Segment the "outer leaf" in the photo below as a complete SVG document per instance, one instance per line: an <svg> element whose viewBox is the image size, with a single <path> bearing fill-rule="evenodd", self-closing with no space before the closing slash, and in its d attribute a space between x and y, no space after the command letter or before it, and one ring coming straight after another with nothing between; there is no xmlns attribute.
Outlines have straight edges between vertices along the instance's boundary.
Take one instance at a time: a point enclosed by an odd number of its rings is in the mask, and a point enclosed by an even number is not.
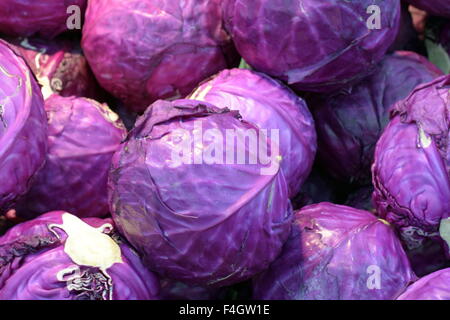
<svg viewBox="0 0 450 320"><path fill-rule="evenodd" d="M26 192L33 177L37 170L41 168L44 162L47 145L46 137L47 133L47 125L42 96L40 89L31 72L24 61L13 52L4 41L0 40L0 182L0 213L4 213L12 204L16 198Z"/></svg>

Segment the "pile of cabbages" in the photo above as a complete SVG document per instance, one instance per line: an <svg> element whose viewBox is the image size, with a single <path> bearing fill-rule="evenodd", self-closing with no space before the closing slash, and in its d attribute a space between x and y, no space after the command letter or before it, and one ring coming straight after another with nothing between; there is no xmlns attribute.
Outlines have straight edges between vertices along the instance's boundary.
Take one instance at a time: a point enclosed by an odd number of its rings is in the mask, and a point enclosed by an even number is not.
<svg viewBox="0 0 450 320"><path fill-rule="evenodd" d="M127 0L0 0L0 299L119 300L189 299L194 300L417 300L450 300L450 74L450 1L446 0Z"/></svg>

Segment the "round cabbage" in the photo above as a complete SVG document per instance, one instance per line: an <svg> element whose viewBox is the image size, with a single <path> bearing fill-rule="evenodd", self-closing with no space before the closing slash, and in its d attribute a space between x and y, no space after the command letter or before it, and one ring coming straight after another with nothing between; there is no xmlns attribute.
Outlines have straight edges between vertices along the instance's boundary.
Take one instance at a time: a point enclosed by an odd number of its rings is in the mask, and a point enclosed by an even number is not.
<svg viewBox="0 0 450 320"><path fill-rule="evenodd" d="M47 145L46 139L47 131L47 123L43 103L43 99L40 89L31 72L24 61L13 52L4 41L0 40L0 182L0 215L8 209L18 196L26 192L32 177L44 163Z"/></svg>
<svg viewBox="0 0 450 320"><path fill-rule="evenodd" d="M76 39L62 38L55 39L50 41L38 38L16 38L7 40L14 45L14 50L23 57L33 72L42 87L42 91L45 98L49 97L53 92L65 97L72 96L93 98L98 99L102 98L102 92L93 75Z"/></svg>
<svg viewBox="0 0 450 320"><path fill-rule="evenodd" d="M292 232L283 249L282 253L269 268L254 279L254 298L269 300L379 300L394 299L405 290L408 284L416 279L402 246L389 224L377 218L369 212L324 202L308 206L296 212Z"/></svg>
<svg viewBox="0 0 450 320"><path fill-rule="evenodd" d="M248 64L257 70L285 81L297 90L319 92L332 91L358 81L369 73L377 62L381 60L387 50L394 41L398 32L400 16L400 0L361 0L353 1L331 0L224 0L224 15L226 27L233 39L238 51ZM378 19L372 19L373 13L366 13L371 10L380 11L379 20L380 24L375 26Z"/></svg>
<svg viewBox="0 0 450 320"><path fill-rule="evenodd" d="M150 106L144 115L139 118L134 128L114 156L109 179L109 192L111 212L119 230L142 255L147 266L165 278L175 279L189 284L223 286L246 280L267 267L279 253L284 242L288 236L291 224L292 210L289 202L287 185L279 163L280 157L270 140L252 124L241 120L237 111L217 108L208 103L194 100L178 100L171 102L160 100Z"/></svg>
<svg viewBox="0 0 450 320"><path fill-rule="evenodd" d="M411 249L419 247L425 238L439 238L439 231L444 239L450 242L450 182L449 175L450 155L448 147L450 135L450 76L443 76L431 82L419 86L405 99L395 104L391 112L391 121L384 131L376 146L374 163L372 167L373 183L375 189L373 198L379 215L393 224L398 228L406 245Z"/></svg>
<svg viewBox="0 0 450 320"><path fill-rule="evenodd" d="M244 69L233 69L223 71L201 85L191 94L189 98L205 101L222 108L226 107L233 110L238 110L244 120L251 122L260 128L270 130L274 129L279 131L280 153L283 158L281 165L288 184L290 197L296 195L299 191L301 186L310 173L316 150L316 134L312 117L305 102L284 85L263 74Z"/></svg>
<svg viewBox="0 0 450 320"><path fill-rule="evenodd" d="M392 105L408 96L411 91L418 85L432 80L442 75L441 71L423 57L413 52L400 51L385 57L378 66L374 73L347 91L341 91L327 95L316 96L308 100L315 120L318 138L318 159L332 176L345 182L363 185L370 184L371 178L370 167L372 163L376 143L389 120L389 114L388 110Z"/></svg>
<svg viewBox="0 0 450 320"><path fill-rule="evenodd" d="M126 135L126 130L116 114L111 111L107 106L86 98L64 97L53 95L44 102L49 126L48 141L49 148L45 165L36 176L29 192L21 198L16 208L20 217L31 218L46 212L56 210L62 210L70 212L80 217L103 216L109 212L107 193L107 178L113 155Z"/></svg>
<svg viewBox="0 0 450 320"><path fill-rule="evenodd" d="M158 298L159 282L155 275L145 268L136 252L122 240L115 230L111 219L88 218L83 220L62 210L45 214L38 218L15 226L0 238L0 300L152 300Z"/></svg>
<svg viewBox="0 0 450 320"><path fill-rule="evenodd" d="M447 0L405 0L405 1L418 8L426 11L434 15L450 18L450 2Z"/></svg>
<svg viewBox="0 0 450 320"><path fill-rule="evenodd" d="M162 0L97 0L89 1L83 32L82 47L97 79L102 86L112 94L125 102L127 106L135 111L143 111L154 101L161 98L181 98L190 93L199 82L221 70L237 63L235 51L229 36L223 29L220 6L221 0L188 0L184 1Z"/></svg>
<svg viewBox="0 0 450 320"><path fill-rule="evenodd" d="M87 0L20 0L0 0L0 32L12 36L22 36L27 37L37 34L46 38L52 38L63 32L68 30L67 22L71 22L71 18L73 11L69 7L75 5L80 9L78 13L83 14L86 7Z"/></svg>
<svg viewBox="0 0 450 320"><path fill-rule="evenodd" d="M398 300L450 300L450 268L440 270L422 278L410 286L402 295L398 297Z"/></svg>

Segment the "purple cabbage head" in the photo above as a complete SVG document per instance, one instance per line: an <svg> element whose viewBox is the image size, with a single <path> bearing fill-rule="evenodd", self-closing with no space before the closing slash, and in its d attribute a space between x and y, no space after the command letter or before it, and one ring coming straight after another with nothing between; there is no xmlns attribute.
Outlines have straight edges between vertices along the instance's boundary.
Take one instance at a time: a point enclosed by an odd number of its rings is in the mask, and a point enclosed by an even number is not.
<svg viewBox="0 0 450 320"><path fill-rule="evenodd" d="M275 144L252 124L241 120L238 112L218 108L208 103L194 100L178 100L171 102L159 100L149 107L114 156L109 179L109 192L111 212L119 230L142 255L147 266L162 276L190 284L220 286L236 283L247 279L266 268L278 255L291 227L292 210L289 202L287 185L279 163L280 158Z"/></svg>
<svg viewBox="0 0 450 320"><path fill-rule="evenodd" d="M430 274L422 278L410 286L402 295L398 297L398 300L450 300L450 268L445 268L447 269L440 270Z"/></svg>
<svg viewBox="0 0 450 320"><path fill-rule="evenodd" d="M394 41L398 32L400 16L400 0L363 0L353 1L331 0L295 0L291 1L277 0L224 0L224 15L226 27L233 39L237 49L247 63L257 70L283 80L297 90L320 92L332 91L358 81L368 74L377 62L381 60L387 50Z"/></svg>
<svg viewBox="0 0 450 320"><path fill-rule="evenodd" d="M441 71L423 57L413 52L400 51L385 57L377 67L374 73L348 90L342 91L327 95L316 95L308 101L314 116L318 138L318 156L319 160L332 176L342 181L364 185L369 184L371 179L370 168L373 158L376 143L389 120L389 109L392 105L408 96L411 91L418 85L432 80L442 75Z"/></svg>
<svg viewBox="0 0 450 320"><path fill-rule="evenodd" d="M51 40L46 40L39 38L16 38L7 40L14 45L15 51L23 57L33 72L42 87L42 91L45 99L54 93L67 97L72 96L92 98L97 100L103 98L102 92L93 75L77 41L69 38L59 38Z"/></svg>
<svg viewBox="0 0 450 320"><path fill-rule="evenodd" d="M418 8L428 12L429 13L433 15L441 16L445 17L450 18L450 1L446 0L405 0L405 1Z"/></svg>
<svg viewBox="0 0 450 320"><path fill-rule="evenodd" d="M82 15L86 7L87 0L38 0L0 0L0 32L12 36L21 36L26 37L34 35L39 35L46 38L52 38L66 31L75 23L75 28L77 20L81 21Z"/></svg>
<svg viewBox="0 0 450 320"><path fill-rule="evenodd" d="M380 300L393 299L403 292L409 283L416 279L403 248L394 231L388 223L376 217L369 212L329 203L321 203L305 207L295 213L294 224L290 237L286 243L280 256L273 262L268 270L255 277L253 291L255 299L276 300Z"/></svg>
<svg viewBox="0 0 450 320"><path fill-rule="evenodd" d="M376 146L374 163L372 169L374 190L373 198L379 215L393 224L398 228L408 248L412 249L421 245L425 238L439 238L439 233L445 240L450 241L450 182L449 175L450 155L449 151L450 125L450 76L443 76L431 82L419 86L405 99L394 105L391 111L391 121L383 133Z"/></svg>
<svg viewBox="0 0 450 320"><path fill-rule="evenodd" d="M262 129L279 131L280 151L282 158L281 166L283 170L288 184L290 197L296 195L309 174L314 160L316 149L316 134L312 117L305 102L288 88L279 82L263 74L244 69L225 70L199 86L189 97L193 99L205 101L222 108L226 107L233 110L238 110L244 120L251 122Z"/></svg>
<svg viewBox="0 0 450 320"><path fill-rule="evenodd" d="M38 84L23 59L17 56L4 41L0 40L0 182L0 214L4 213L20 195L27 191L31 180L37 170L41 168L45 160L46 148L47 123L45 115L43 98Z"/></svg>
<svg viewBox="0 0 450 320"><path fill-rule="evenodd" d="M4 236L0 237L0 300L152 300L158 298L159 282L155 275L145 268L136 252L120 238L116 231L111 219L88 218L83 220L64 211L55 211L43 215L36 219L19 224L8 231Z"/></svg>
<svg viewBox="0 0 450 320"><path fill-rule="evenodd" d="M39 172L32 184L30 191L21 199L16 208L20 217L31 218L46 212L56 210L62 210L70 212L80 217L103 216L109 212L107 193L107 178L113 155L126 135L126 130L116 114L111 111L108 106L86 98L66 97L53 95L44 102L48 120L48 152L45 165Z"/></svg>
<svg viewBox="0 0 450 320"><path fill-rule="evenodd" d="M221 0L195 0L179 1L157 0L97 0L89 1L83 32L82 47L97 79L102 86L116 97L124 101L128 107L135 111L144 111L147 106L158 99L181 98L190 93L199 82L223 69L235 64L237 55L230 38L223 28L220 6Z"/></svg>

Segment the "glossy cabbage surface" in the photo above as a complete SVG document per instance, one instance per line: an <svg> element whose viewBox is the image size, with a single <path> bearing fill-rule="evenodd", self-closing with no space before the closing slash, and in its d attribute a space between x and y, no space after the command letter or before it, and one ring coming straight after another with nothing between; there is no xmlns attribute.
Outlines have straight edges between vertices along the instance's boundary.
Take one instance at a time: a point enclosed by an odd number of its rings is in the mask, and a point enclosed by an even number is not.
<svg viewBox="0 0 450 320"><path fill-rule="evenodd" d="M48 135L48 152L45 165L36 176L30 190L20 201L17 207L18 214L23 217L30 218L49 211L58 210L68 211L80 217L103 216L109 212L107 194L107 178L113 155L126 135L126 130L116 114L111 111L108 106L86 98L64 97L53 95L45 101L45 108L47 113L49 130Z"/></svg>
<svg viewBox="0 0 450 320"><path fill-rule="evenodd" d="M450 300L450 268L440 270L422 278L410 286L397 300Z"/></svg>
<svg viewBox="0 0 450 320"><path fill-rule="evenodd" d="M430 81L442 75L441 71L423 57L413 52L399 51L385 57L378 66L374 73L348 90L342 91L327 95L317 95L308 101L314 116L318 137L318 156L319 160L327 170L329 174L342 181L364 185L370 184L371 178L370 168L373 161L375 146L389 119L389 108L397 102L407 97L416 86Z"/></svg>
<svg viewBox="0 0 450 320"><path fill-rule="evenodd" d="M7 40L14 45L14 50L23 57L33 72L42 88L44 99L55 93L67 97L71 96L84 97L96 99L102 98L102 92L82 52L79 44L75 38L58 38L51 40L46 40L39 38L16 38Z"/></svg>
<svg viewBox="0 0 450 320"><path fill-rule="evenodd" d="M374 163L372 168L374 191L373 198L379 215L395 225L399 230L407 246L411 249L420 246L425 238L439 238L441 224L445 225L450 211L450 190L449 167L450 161L448 149L450 130L449 122L450 100L450 76L443 76L429 83L418 86L407 98L394 105L391 112L392 119L381 136L376 146ZM446 240L450 240L449 234ZM442 237L446 235L441 232Z"/></svg>
<svg viewBox="0 0 450 320"><path fill-rule="evenodd" d="M224 13L226 28L231 35L238 51L248 64L257 70L283 80L296 89L304 91L325 92L335 90L360 80L369 73L377 62L381 60L387 50L394 41L398 32L400 16L400 0L363 0L353 1L331 0L296 0L292 1L276 0L224 0ZM369 29L367 25L373 25L372 14L366 12L374 5L373 9L381 11L379 27Z"/></svg>
<svg viewBox="0 0 450 320"><path fill-rule="evenodd" d="M2 0L0 3L0 32L12 36L22 36L26 37L34 35L39 35L48 38L52 38L63 32L68 31L67 21L71 22L72 10L67 9L74 5L78 7L81 15L83 14L86 7L87 0Z"/></svg>
<svg viewBox="0 0 450 320"><path fill-rule="evenodd" d="M296 195L310 172L314 159L317 146L316 141L316 133L314 127L314 122L305 102L288 88L279 82L263 74L244 69L232 69L222 71L211 79L203 83L191 94L190 98L209 102L217 107L238 110L244 120L248 121L267 131L269 136L277 133L282 159L281 167L283 170L288 184L290 197Z"/></svg>
<svg viewBox="0 0 450 320"><path fill-rule="evenodd" d="M270 163L244 161L241 165L237 160L225 162L226 154L231 155L255 153L254 146L241 135L248 130L258 133L254 125L241 120L237 111L217 108L207 103L194 100L178 100L171 102L161 100L150 106L131 132L114 157L109 179L109 192L111 212L120 231L143 256L147 266L164 277L182 281L188 284L223 286L246 280L266 268L280 252L282 245L289 235L292 214L287 187L276 153L270 151ZM271 151L271 141L259 134L263 141L260 145ZM240 143L226 137L226 131L238 134ZM220 152L220 144L228 151Z"/></svg>
<svg viewBox="0 0 450 320"><path fill-rule="evenodd" d="M445 17L450 18L450 2L447 0L431 0L433 1L427 0L404 0L407 2L418 8L428 12L431 14Z"/></svg>
<svg viewBox="0 0 450 320"><path fill-rule="evenodd" d="M62 211L55 211L43 215L33 220L25 222L14 227L0 238L0 300L149 300L158 298L159 282L155 275L146 269L141 262L139 257L133 249L121 240L114 227L111 219L88 218L83 221ZM112 256L117 260L114 264L103 267L104 263ZM68 222L68 215L77 220ZM97 240L92 243L91 239Z"/></svg>
<svg viewBox="0 0 450 320"><path fill-rule="evenodd" d="M0 40L0 182L0 214L4 213L10 207L17 197L23 194L28 190L30 182L37 170L41 168L45 160L46 148L47 123L43 103L43 98L38 85L23 59L17 56L4 41Z"/></svg>
<svg viewBox="0 0 450 320"><path fill-rule="evenodd" d="M97 79L102 86L112 94L125 102L128 107L135 111L144 111L150 104L158 99L181 98L190 93L200 81L234 64L236 54L230 38L223 28L220 6L221 0L191 0L183 1L161 0L97 0L89 1L83 32L82 47Z"/></svg>
<svg viewBox="0 0 450 320"><path fill-rule="evenodd" d="M282 254L273 262L268 270L255 277L253 290L255 299L276 300L377 300L394 299L405 290L408 284L416 279L405 253L391 226L368 212L330 203L321 203L305 207L295 213L294 224L290 237L284 246Z"/></svg>

